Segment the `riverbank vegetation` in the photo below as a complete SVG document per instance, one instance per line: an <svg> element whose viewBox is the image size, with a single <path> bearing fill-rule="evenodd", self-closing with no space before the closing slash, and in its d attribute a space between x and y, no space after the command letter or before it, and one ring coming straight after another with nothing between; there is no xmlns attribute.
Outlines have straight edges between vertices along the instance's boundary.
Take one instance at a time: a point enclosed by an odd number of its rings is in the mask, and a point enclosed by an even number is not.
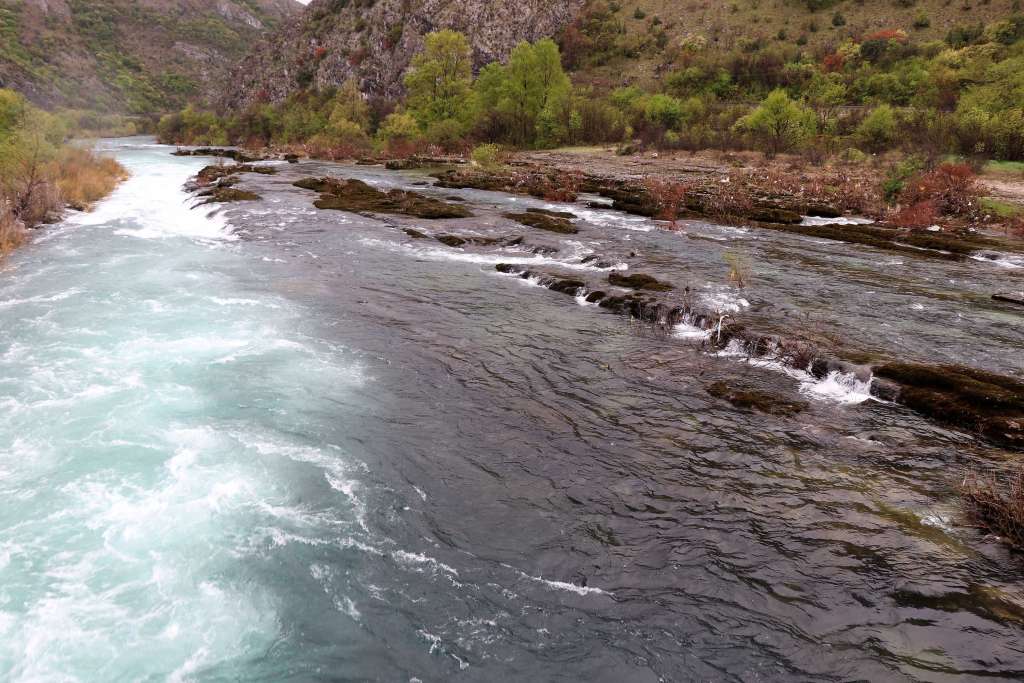
<svg viewBox="0 0 1024 683"><path fill-rule="evenodd" d="M21 96L9 90L0 89L0 257L25 241L31 229L45 222L56 220L65 205L82 211L111 192L127 174L124 168L113 159L102 157L87 149L68 144L69 131L66 120L33 107Z"/></svg>
<svg viewBox="0 0 1024 683"><path fill-rule="evenodd" d="M488 63L474 78L469 41L451 30L430 34L407 72L404 102L362 98L354 81L336 91L301 90L279 104L265 103L224 117L190 108L163 119L160 138L173 143L287 145L303 143L344 152L397 151L430 146L446 151L464 151L489 142L530 149L568 145L617 143L625 148L759 150L770 156L788 151L815 161L841 154L854 159L896 148L933 159L949 154L1005 160L1024 160L1024 13L987 24L956 27L941 41L916 39L913 27L899 27L808 45L789 39L747 41L728 50L713 47L706 36L691 35L676 44L644 46L643 51L656 50L661 61L657 78L615 88L572 81L566 67L578 69L630 59L622 6L614 3L603 9L591 8L558 38L519 45L505 63Z"/></svg>

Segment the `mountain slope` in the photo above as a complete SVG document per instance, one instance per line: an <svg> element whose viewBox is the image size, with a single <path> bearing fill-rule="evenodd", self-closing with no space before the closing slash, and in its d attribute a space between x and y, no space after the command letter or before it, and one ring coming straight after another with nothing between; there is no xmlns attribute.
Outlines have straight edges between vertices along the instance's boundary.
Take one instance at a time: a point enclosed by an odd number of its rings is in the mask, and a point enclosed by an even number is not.
<svg viewBox="0 0 1024 683"><path fill-rule="evenodd" d="M225 64L237 60L257 38L303 8L293 0L63 0L0 0L0 85L19 90L36 103L45 107L66 106L118 112L144 113L177 108L192 97L209 97L214 76L222 73Z"/></svg>
<svg viewBox="0 0 1024 683"><path fill-rule="evenodd" d="M506 57L519 42L554 35L574 19L584 0L576 0L313 0L304 13L269 37L231 71L219 103L223 109L239 109L257 101L279 101L298 88L339 86L352 76L359 80L362 91L383 97L397 97L402 91L402 76L413 55L422 47L424 34L449 27L466 34L472 45L476 66Z"/></svg>
<svg viewBox="0 0 1024 683"><path fill-rule="evenodd" d="M659 0L495 0L313 0L307 10L259 44L230 73L216 101L220 109L239 110L255 102L278 102L300 88L338 86L351 76L357 78L364 93L393 99L402 95L402 76L425 33L447 27L464 32L472 44L476 65L506 57L517 42L555 36L562 44L567 66L576 72L573 80L603 88L635 83L654 88L663 75L688 63L696 46L706 57L728 59L735 55L762 56L771 64L792 60L800 51L818 55L832 51L845 40L863 38L882 31L903 31L914 44L943 39L951 30L1002 20L1017 11L1019 0L984 0L980 2L941 0L738 0L730 2Z"/></svg>

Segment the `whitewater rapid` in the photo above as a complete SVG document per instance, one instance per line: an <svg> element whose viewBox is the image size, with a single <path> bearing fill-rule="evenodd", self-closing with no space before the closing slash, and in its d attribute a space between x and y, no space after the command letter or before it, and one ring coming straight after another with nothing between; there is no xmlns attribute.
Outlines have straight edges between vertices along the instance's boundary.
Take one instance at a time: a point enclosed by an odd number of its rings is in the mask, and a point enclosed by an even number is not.
<svg viewBox="0 0 1024 683"><path fill-rule="evenodd" d="M302 313L289 301L240 288L238 276L252 266L232 248L235 240L221 216L193 209L181 186L203 163L169 156L165 147L120 144L118 150L132 177L91 213L76 215L47 231L0 271L0 412L0 529L0 679L13 681L183 679L212 665L229 678L235 664L264 652L278 635L278 607L252 571L267 539L290 526L316 525L287 484L293 462L313 462L335 481L341 510L357 508L341 456L327 445L311 445L298 436L304 402L337 397L361 378L357 364L338 363L338 353L301 334L296 321Z"/></svg>

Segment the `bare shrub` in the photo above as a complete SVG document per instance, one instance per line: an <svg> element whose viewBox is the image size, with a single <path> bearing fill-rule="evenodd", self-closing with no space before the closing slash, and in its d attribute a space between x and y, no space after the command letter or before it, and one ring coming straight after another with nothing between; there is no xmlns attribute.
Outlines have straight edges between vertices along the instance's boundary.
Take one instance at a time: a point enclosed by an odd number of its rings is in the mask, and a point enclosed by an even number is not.
<svg viewBox="0 0 1024 683"><path fill-rule="evenodd" d="M969 472L962 483L960 489L969 515L982 527L1002 537L1009 543L1019 548L1024 548L1024 467L1002 479L993 474L984 474L976 472Z"/></svg>
<svg viewBox="0 0 1024 683"><path fill-rule="evenodd" d="M644 186L648 195L657 207L656 219L669 222L672 228L676 227L679 214L688 190L686 186L680 183L660 180L655 178L647 178L644 182Z"/></svg>

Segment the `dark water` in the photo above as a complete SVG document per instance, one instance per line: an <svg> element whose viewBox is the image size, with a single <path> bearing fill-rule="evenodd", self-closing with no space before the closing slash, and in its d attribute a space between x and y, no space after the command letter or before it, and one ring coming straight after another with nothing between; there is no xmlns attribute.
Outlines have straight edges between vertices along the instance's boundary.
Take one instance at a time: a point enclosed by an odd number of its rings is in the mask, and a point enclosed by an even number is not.
<svg viewBox="0 0 1024 683"><path fill-rule="evenodd" d="M1012 455L865 396L855 382L816 383L735 357L708 355L695 340L639 329L619 316L494 271L494 263L513 261L606 284L607 272L579 264L589 253L692 289L702 302L767 329L808 331L841 347L924 360L949 360L1019 375L1024 371L1022 315L987 299L995 290L1021 288L1021 269L981 262L952 263L785 235L693 223L669 234L636 217L569 206L585 218L574 237L545 234L500 218L509 207L553 206L517 196L420 188L421 174L308 162L242 180L265 201L228 207L223 217L234 241L211 234L116 235L117 211L97 226L63 230L18 255L10 279L103 258L103 267L48 281L38 301L73 286L77 295L48 302L39 323L56 352L72 343L55 330L64 309L100 290L127 330L102 350L124 350L125 337L164 343L136 367L130 353L103 361L111 376L137 372L140 384L115 407L125 422L104 433L111 406L27 413L53 421L27 430L42 444L61 432L62 493L102 482L131 503L124 517L89 511L37 544L26 533L62 516L30 502L3 520L9 589L0 588L0 673L16 680L364 680L403 681L958 680L1024 677L1024 563L962 519L954 488L965 466L1009 460ZM289 185L298 177L330 174L466 198L475 218L437 222L316 211L312 194ZM807 410L789 418L745 411L711 396L705 388L719 380L807 402ZM0 463L6 500L37 501L54 478L10 457ZM524 247L455 249L404 235L401 227L463 235L525 236ZM170 150L128 141L116 147L141 176ZM728 283L727 251L749 262L752 281L741 293ZM0 444L20 458L42 457L35 441L11 430ZM4 327L37 318L0 311ZM21 401L20 383L7 383L1 396ZM167 438L164 427L187 431L185 445ZM213 505L210 491L241 481ZM177 159L182 177L203 161ZM106 469L82 465L85 457L107 458ZM170 313L142 306L153 299L174 307ZM542 258L528 250L540 245L558 249ZM30 567L63 577L38 580ZM80 650L102 644L102 656Z"/></svg>

